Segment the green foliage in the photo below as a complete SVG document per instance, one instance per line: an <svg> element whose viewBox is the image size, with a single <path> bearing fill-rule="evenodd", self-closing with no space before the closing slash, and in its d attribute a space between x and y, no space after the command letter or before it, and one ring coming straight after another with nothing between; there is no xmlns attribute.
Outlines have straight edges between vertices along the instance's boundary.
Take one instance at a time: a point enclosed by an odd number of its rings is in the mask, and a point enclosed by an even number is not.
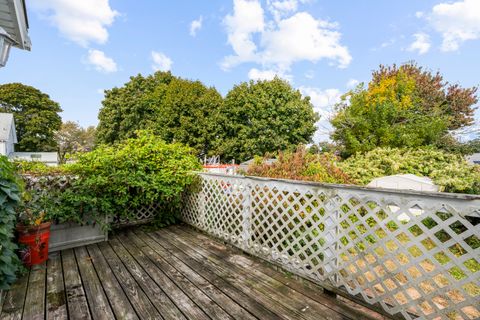
<svg viewBox="0 0 480 320"><path fill-rule="evenodd" d="M379 177L397 174L412 174L429 177L446 192L467 193L480 194L480 166L469 165L461 155L448 153L443 151L432 148L405 148L401 149L391 148L378 148L364 154L358 153L338 165L351 177L361 184L367 184L373 179Z"/></svg>
<svg viewBox="0 0 480 320"><path fill-rule="evenodd" d="M17 178L14 174L14 169L5 156L0 156L0 290L5 289L15 281L17 272L20 262L15 252L17 248L13 241L16 218L15 209L19 203L21 190Z"/></svg>
<svg viewBox="0 0 480 320"><path fill-rule="evenodd" d="M78 161L74 164L63 166L53 178L43 177L45 185L58 185L59 180L63 181L67 180L69 187L64 189L58 188L51 188L48 193L49 200L41 205L47 213L46 219L60 222L71 221L79 223L99 223L106 227L105 216L124 218L130 218L137 208L147 205L158 203L162 209L160 220L165 223L174 221L176 210L172 206L178 205L181 192L195 179L192 171L201 169L201 165L193 154L192 149L179 144L167 144L149 131L137 131L137 136L111 146L102 145L91 152L80 155ZM33 168L29 173L34 173L37 168Z"/></svg>
<svg viewBox="0 0 480 320"><path fill-rule="evenodd" d="M372 79L366 88L362 84L345 95L337 106L337 113L331 121L335 130L331 138L344 147L343 155L347 157L358 152L366 152L378 147L415 147L440 144L442 139L448 134L448 130L461 128L473 122L473 106L478 100L476 96L476 88L462 88L457 85L448 85L438 73L434 75L412 63L399 66L388 67L380 66L379 70L373 72Z"/></svg>
<svg viewBox="0 0 480 320"><path fill-rule="evenodd" d="M295 152L280 153L276 161L272 163L267 163L263 158L255 157L255 161L248 167L247 174L257 176L297 180L303 180L330 183L351 183L355 182L339 168L337 164L337 157L332 154L327 153L319 154L311 154L302 146Z"/></svg>
<svg viewBox="0 0 480 320"><path fill-rule="evenodd" d="M48 95L33 87L17 83L0 85L0 112L14 113L18 142L16 146L17 151L29 151L33 152L44 151L57 151L57 144L54 138L54 133L61 127L61 118L59 114L62 110L57 102L52 101Z"/></svg>
<svg viewBox="0 0 480 320"><path fill-rule="evenodd" d="M48 166L44 163L39 161L35 161L15 160L13 164L17 173L24 175L32 175L34 176L51 175L61 174L65 172L61 166L58 167Z"/></svg>
<svg viewBox="0 0 480 320"><path fill-rule="evenodd" d="M215 88L208 88L199 81L192 81L172 76L170 72L157 72L153 75L146 77L140 75L133 77L123 87L107 90L99 116L100 121L97 134L97 142L109 144L134 136L135 129L150 129L161 138L167 142L179 142L187 145L195 149L197 155L205 155L212 151L212 143L215 139L218 128L216 118L217 111L222 102L222 97Z"/></svg>
<svg viewBox="0 0 480 320"><path fill-rule="evenodd" d="M433 144L446 134L448 124L447 117L434 110L428 113L423 113L413 96L414 83L404 75L394 79L388 79L384 82L366 89L361 85L343 97L341 103L337 106L338 112L332 120L332 124L335 129L332 138L344 147L344 156L349 156L357 152L364 152L372 150L377 147L415 147Z"/></svg>
<svg viewBox="0 0 480 320"><path fill-rule="evenodd" d="M300 92L292 88L289 82L276 78L270 81L263 81L244 83L235 86L227 95L219 114L219 120L221 124L220 136L218 140L218 153L223 155L223 159L228 160L234 159L240 162L247 160L256 155L261 155L282 150L294 150L297 145L310 142L316 128L315 124L319 118L315 112L309 98L303 98Z"/></svg>

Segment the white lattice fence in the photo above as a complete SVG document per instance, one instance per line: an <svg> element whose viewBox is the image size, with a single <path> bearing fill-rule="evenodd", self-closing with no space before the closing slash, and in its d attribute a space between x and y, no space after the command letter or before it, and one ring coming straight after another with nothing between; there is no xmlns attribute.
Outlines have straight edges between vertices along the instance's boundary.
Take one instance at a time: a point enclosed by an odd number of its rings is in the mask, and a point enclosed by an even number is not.
<svg viewBox="0 0 480 320"><path fill-rule="evenodd" d="M182 216L185 222L229 242L250 253L263 258L329 288L334 288L350 295L360 297L366 302L381 307L392 315L401 314L406 318L446 319L453 318L473 319L480 318L480 197L437 193L404 192L258 178L207 174L200 174L202 179L200 190L186 194Z"/></svg>
<svg viewBox="0 0 480 320"><path fill-rule="evenodd" d="M29 191L32 196L32 202L44 201L49 198L49 194L56 192L62 192L71 187L76 178L75 176L65 175L37 176L26 175L22 176L25 185L25 189ZM150 205L144 205L140 207L127 209L129 213L129 218L118 215L111 218L111 222L113 226L117 226L136 225L146 223L152 221L155 217L159 210L159 206L155 203Z"/></svg>

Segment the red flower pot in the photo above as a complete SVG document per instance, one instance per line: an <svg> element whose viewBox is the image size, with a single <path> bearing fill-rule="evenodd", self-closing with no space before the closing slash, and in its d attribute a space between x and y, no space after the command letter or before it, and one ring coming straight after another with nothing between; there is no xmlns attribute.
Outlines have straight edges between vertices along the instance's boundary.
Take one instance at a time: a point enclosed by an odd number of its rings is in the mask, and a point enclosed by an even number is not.
<svg viewBox="0 0 480 320"><path fill-rule="evenodd" d="M38 264L42 263L48 259L48 250L50 234L50 222L46 222L37 226L33 226L17 225L16 228L19 237L18 242L22 244L26 245L26 247L20 251L20 257L22 261L27 267Z"/></svg>

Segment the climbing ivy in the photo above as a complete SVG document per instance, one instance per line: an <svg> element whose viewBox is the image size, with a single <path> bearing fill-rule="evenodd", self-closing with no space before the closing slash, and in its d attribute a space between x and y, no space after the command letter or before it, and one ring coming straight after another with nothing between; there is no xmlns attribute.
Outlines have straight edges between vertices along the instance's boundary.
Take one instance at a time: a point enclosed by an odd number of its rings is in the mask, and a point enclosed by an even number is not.
<svg viewBox="0 0 480 320"><path fill-rule="evenodd" d="M6 157L0 155L0 290L7 289L9 285L15 281L16 277L16 273L20 265L20 262L15 252L17 246L13 241L15 224L16 220L15 207L20 203L20 187L13 167Z"/></svg>

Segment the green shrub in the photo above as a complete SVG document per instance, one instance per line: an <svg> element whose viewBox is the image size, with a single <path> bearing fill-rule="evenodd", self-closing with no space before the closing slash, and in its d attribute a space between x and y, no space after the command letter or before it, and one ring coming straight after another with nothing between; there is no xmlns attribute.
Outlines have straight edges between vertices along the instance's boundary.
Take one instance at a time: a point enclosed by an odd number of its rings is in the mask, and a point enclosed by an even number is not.
<svg viewBox="0 0 480 320"><path fill-rule="evenodd" d="M255 156L253 164L247 169L247 174L257 176L298 180L303 180L330 183L353 183L354 181L337 166L337 157L330 153L316 154L312 154L306 151L305 147L301 146L294 152L281 152L277 158L277 162L268 163L261 158Z"/></svg>
<svg viewBox="0 0 480 320"><path fill-rule="evenodd" d="M50 198L44 205L48 219L60 222L72 221L79 223L99 223L105 226L105 216L124 218L133 218L132 214L139 208L146 205L158 204L161 209L159 220L164 224L172 223L175 219L176 207L179 203L181 192L194 181L195 176L191 171L200 170L201 166L197 158L192 154L192 149L179 144L168 144L163 141L148 131L139 131L136 138L132 138L112 146L100 146L95 150L80 156L77 163L63 166L53 178L41 177L42 183L56 185L63 181L69 183L67 188L51 188L47 195L41 195L40 199Z"/></svg>
<svg viewBox="0 0 480 320"><path fill-rule="evenodd" d="M412 174L429 177L442 189L440 191L460 193L480 194L480 170L479 166L469 165L461 155L448 153L437 149L425 147L426 148L406 148L402 149L392 148L378 148L363 154L359 153L338 164L351 178L364 185L369 183L373 179L379 177L398 174Z"/></svg>
<svg viewBox="0 0 480 320"><path fill-rule="evenodd" d="M6 289L9 285L15 281L18 268L20 262L15 252L18 247L13 243L15 223L16 221L15 208L20 201L20 189L17 178L14 174L14 169L5 156L0 156L0 289Z"/></svg>
<svg viewBox="0 0 480 320"><path fill-rule="evenodd" d="M62 174L64 171L62 166L55 167L49 166L42 162L38 161L15 160L13 163L18 174L26 175L25 174L36 176L40 176L53 175Z"/></svg>

